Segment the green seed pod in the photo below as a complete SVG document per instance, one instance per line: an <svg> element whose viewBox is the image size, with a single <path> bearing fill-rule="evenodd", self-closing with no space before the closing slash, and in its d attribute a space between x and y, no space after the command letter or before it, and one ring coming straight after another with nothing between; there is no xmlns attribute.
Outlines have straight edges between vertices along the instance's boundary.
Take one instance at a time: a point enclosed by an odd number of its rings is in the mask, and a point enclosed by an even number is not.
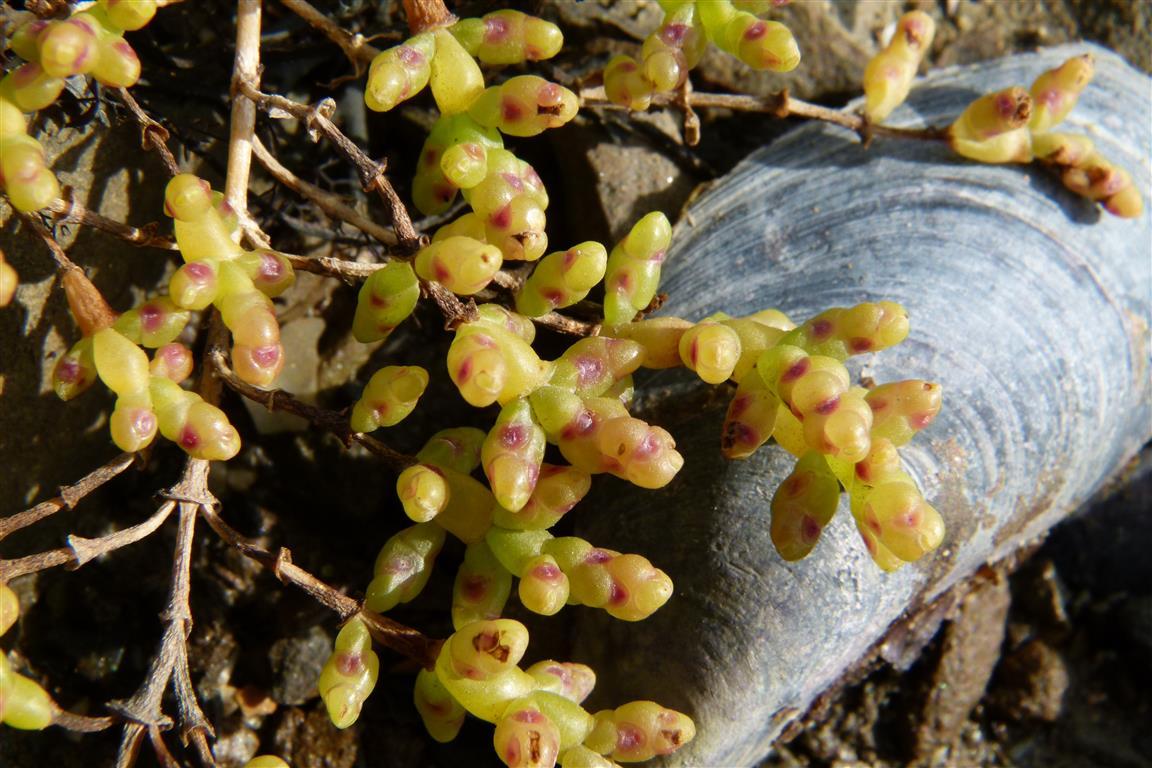
<svg viewBox="0 0 1152 768"><path fill-rule="evenodd" d="M478 65L446 28L439 28L432 33L435 39L436 50L431 62L430 86L437 105L441 113L450 115L465 112L484 89L484 80Z"/></svg>
<svg viewBox="0 0 1152 768"><path fill-rule="evenodd" d="M555 765L560 751L561 737L558 728L540 709L536 703L535 696L511 702L502 717L497 720L493 735L493 742L496 754L508 768L545 768Z"/></svg>
<svg viewBox="0 0 1152 768"><path fill-rule="evenodd" d="M535 136L548 129L560 127L570 121L577 114L578 100L573 91L534 75L520 75L512 78L500 85L488 88L474 100L467 113L480 125L497 128L506 135L525 137Z"/></svg>
<svg viewBox="0 0 1152 768"><path fill-rule="evenodd" d="M555 615L567 602L570 592L569 580L551 555L540 554L528 560L519 574L518 594L524 607L533 612L547 616Z"/></svg>
<svg viewBox="0 0 1152 768"><path fill-rule="evenodd" d="M607 251L600 243L590 241L574 246L566 251L553 253L542 258L516 297L517 312L533 317L539 317L557 309L568 307L583 300L591 289L603 279L607 263Z"/></svg>
<svg viewBox="0 0 1152 768"><path fill-rule="evenodd" d="M634 701L613 710L612 717L617 735L611 759L622 762L639 762L676 751L695 737L695 725L690 717L650 701Z"/></svg>
<svg viewBox="0 0 1152 768"><path fill-rule="evenodd" d="M1036 133L1047 131L1062 122L1075 105L1081 93L1093 78L1095 67L1094 59L1089 53L1068 59L1060 66L1042 73L1033 83L1029 91L1033 104L1033 111L1028 126L1031 131Z"/></svg>
<svg viewBox="0 0 1152 768"><path fill-rule="evenodd" d="M930 424L938 414L942 405L942 390L941 385L921 380L909 380L879 385L864 397L874 415L872 433L874 437L888 438L895 446L904 445L919 431Z"/></svg>
<svg viewBox="0 0 1152 768"><path fill-rule="evenodd" d="M544 660L534 664L526 670L537 682L539 691L545 691L562 696L577 704L586 699L596 685L596 672L586 665L572 662L559 662L551 660Z"/></svg>
<svg viewBox="0 0 1152 768"><path fill-rule="evenodd" d="M502 264L503 258L499 248L468 237L456 236L431 243L420 250L414 261L415 271L421 278L438 282L454 293L461 295L472 295L484 289L491 281Z"/></svg>
<svg viewBox="0 0 1152 768"><path fill-rule="evenodd" d="M511 64L549 59L558 54L563 42L561 30L551 22L510 9L504 9L487 14L480 18L463 19L452 26L450 30L467 52L486 64Z"/></svg>
<svg viewBox="0 0 1152 768"><path fill-rule="evenodd" d="M104 9L110 22L120 29L130 31L139 30L149 23L155 14L157 7L156 0L99 0L100 7ZM263 766L259 768L273 768L270 766ZM247 768L254 768L250 764Z"/></svg>
<svg viewBox="0 0 1152 768"><path fill-rule="evenodd" d="M53 389L61 400L68 401L85 392L97 379L92 337L85 337L75 343L58 361L53 370Z"/></svg>
<svg viewBox="0 0 1152 768"><path fill-rule="evenodd" d="M948 129L948 141L953 150L965 157L985 163L1019 163L1028 162L1032 160L1031 137L1028 126L1032 111L1032 101L1027 92L1018 86L983 96L972 102Z"/></svg>
<svg viewBox="0 0 1152 768"><path fill-rule="evenodd" d="M586 471L570 466L557 466L545 463L541 465L539 477L534 490L527 502L520 510L514 511L499 507L494 510L494 524L503 528L518 530L544 530L552 527L586 495L591 485L591 475Z"/></svg>
<svg viewBox="0 0 1152 768"><path fill-rule="evenodd" d="M444 648L453 673L473 680L493 680L513 670L518 670L517 665L527 649L529 637L527 628L519 622L511 619L495 619L470 623L456 631L445 641Z"/></svg>
<svg viewBox="0 0 1152 768"><path fill-rule="evenodd" d="M47 74L39 64L30 61L19 66L7 74L0 83L0 99L9 101L25 113L36 112L49 106L55 102L64 87L64 79Z"/></svg>
<svg viewBox="0 0 1152 768"><path fill-rule="evenodd" d="M468 712L485 721L494 723L500 718L510 702L527 695L534 690L534 679L518 667L513 666L502 674L482 679L470 678L454 670L448 642L444 644L437 660L435 670L437 676L446 689ZM477 622L477 625L486 625L492 622ZM472 624L459 631L467 631ZM519 625L526 635L528 631Z"/></svg>
<svg viewBox="0 0 1152 768"><path fill-rule="evenodd" d="M770 391L756 370L751 370L742 378L728 407L721 433L721 450L724 456L730 459L746 459L771 437L775 427L780 404L779 398Z"/></svg>
<svg viewBox="0 0 1152 768"><path fill-rule="evenodd" d="M510 573L518 575L522 573L530 560L540 555L546 542L554 537L546 530L515 531L494 526L487 531L485 539L497 559Z"/></svg>
<svg viewBox="0 0 1152 768"><path fill-rule="evenodd" d="M436 517L447 505L450 495L450 489L442 471L435 467L424 464L417 464L404 469L397 478L396 488L398 496L408 517L418 523L428 522Z"/></svg>

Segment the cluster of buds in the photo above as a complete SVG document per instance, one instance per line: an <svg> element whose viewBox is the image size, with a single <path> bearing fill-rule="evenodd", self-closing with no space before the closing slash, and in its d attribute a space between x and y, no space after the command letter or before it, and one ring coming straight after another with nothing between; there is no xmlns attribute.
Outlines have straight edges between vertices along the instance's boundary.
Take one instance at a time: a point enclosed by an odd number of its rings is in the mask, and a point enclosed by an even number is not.
<svg viewBox="0 0 1152 768"><path fill-rule="evenodd" d="M221 196L214 194L207 182L191 174L179 174L170 181L165 192L165 212L174 218L175 237L185 263L173 276L169 285L170 296L177 306L191 310L200 310L216 305L233 338L232 365L241 379L256 386L269 386L285 364L279 326L271 298L280 295L293 284L295 276L291 266L282 256L268 251L245 251L237 242L239 230L235 215Z"/></svg>
<svg viewBox="0 0 1152 768"><path fill-rule="evenodd" d="M61 20L41 20L29 13L20 15L18 25L9 43L11 50L25 61L0 80L0 185L18 210L27 212L43 208L59 196L59 184L46 164L42 146L26 133L25 113L35 112L53 104L63 90L66 78L77 75L89 75L107 87L127 87L135 84L140 74L140 62L135 52L123 37L124 32L139 29L150 21L156 10L156 0L102 0Z"/></svg>
<svg viewBox="0 0 1152 768"><path fill-rule="evenodd" d="M30 678L15 672L6 654L0 649L0 724L22 730L41 730L52 724L57 706L43 687ZM0 582L0 637L14 625L19 615L19 600L14 591L4 582Z"/></svg>
<svg viewBox="0 0 1152 768"><path fill-rule="evenodd" d="M631 762L671 753L694 738L695 726L688 716L643 700L592 715L580 705L596 684L593 672L584 665L544 660L524 669L518 666L528 647L528 630L516 620L499 619L473 622L458 629L442 646L433 674L426 674L417 680L416 701L427 728L439 741L449 740L459 729L464 711L495 725L493 741L497 755L509 768L525 768L529 766L614 766L616 760Z"/></svg>
<svg viewBox="0 0 1152 768"><path fill-rule="evenodd" d="M430 84L437 105L443 114L450 115L466 111L484 89L484 80L477 61L493 64L509 64L548 59L558 53L563 43L563 37L558 27L544 20L511 10L502 10L477 18L462 19L454 24L418 34L399 45L382 52L372 61L365 93L366 106L377 111L387 111L417 94Z"/></svg>
<svg viewBox="0 0 1152 768"><path fill-rule="evenodd" d="M189 322L190 312L180 307L167 296L150 299L117 317L82 271L76 268L65 271L62 281L71 310L83 335L57 362L53 374L53 389L60 398L67 401L87 391L98 378L118 396L108 425L114 443L124 451L137 452L151 444L157 433L178 444L191 457L209 460L227 460L239 452L240 437L221 410L179 385L191 375L193 364L191 349L176 340ZM154 349L150 360L146 349Z"/></svg>
<svg viewBox="0 0 1152 768"><path fill-rule="evenodd" d="M728 458L746 458L771 438L798 458L794 471L777 489L772 502L771 536L782 557L792 561L808 555L834 514L842 491L848 493L861 534L876 563L890 571L938 547L945 531L939 514L925 502L913 480L901 471L896 446L903 445L935 418L941 406L941 387L918 379L883 385L870 390L852 386L844 362L849 356L886 349L905 340L910 326L904 308L889 301L828 310L797 326L778 310L765 310L741 319L718 315L693 324L679 318L658 318L607 326L605 333L644 346L643 365L654 369L685 365L707 382L735 381L737 386L722 429L721 451ZM874 469L881 457L895 463L884 472ZM868 496L866 490L878 485L886 488L879 496Z"/></svg>
<svg viewBox="0 0 1152 768"><path fill-rule="evenodd" d="M579 101L571 90L533 75L522 75L486 89L478 63L504 64L543 60L556 55L563 38L555 24L512 10L504 10L423 32L377 56L370 70L364 98L369 108L386 112L430 85L441 114L421 150L411 196L417 208L428 215L444 212L461 190L473 211L437 232L432 243L418 254L414 266L421 279L438 281L459 295L471 295L486 287L505 260L537 261L547 249L545 230L548 197L535 170L503 147L502 133L518 137L532 136L567 123L575 116Z"/></svg>
<svg viewBox="0 0 1152 768"><path fill-rule="evenodd" d="M1094 73L1094 60L1089 54L1068 59L1062 65L1040 75L1028 91L1015 87L988 94L974 101L949 129L948 138L953 149L965 157L988 163L1026 163L1034 159L1057 168L1066 187L1077 194L1100 203L1109 213L1124 218L1138 217L1143 209L1142 197L1126 171L1112 164L1097 152L1091 139L1086 136L1053 131L1070 113Z"/></svg>
<svg viewBox="0 0 1152 768"><path fill-rule="evenodd" d="M684 84L691 69L696 67L710 42L754 69L787 72L796 68L800 60L800 52L791 31L782 23L758 18L773 7L786 4L789 0L659 0L664 16L659 28L645 39L638 59L622 54L611 59L603 74L605 93L610 101L633 110L643 110L649 106L653 95L673 91Z"/></svg>
<svg viewBox="0 0 1152 768"><path fill-rule="evenodd" d="M922 11L911 11L902 16L887 46L870 60L865 70L863 84L866 100L864 112L869 121L876 123L883 121L892 111L906 100L919 67L931 45L935 32L935 23L930 15Z"/></svg>
<svg viewBox="0 0 1152 768"><path fill-rule="evenodd" d="M484 288L505 260L537 261L545 252L548 242L545 231L548 194L533 167L502 147L495 130L482 127L466 114L440 118L422 149L413 188L414 201L419 209L430 214L445 210L461 190L472 211L436 231L428 255L418 255L416 265L420 277L441 282L457 293L468 296ZM539 78L517 78L538 81L540 89L560 88ZM574 114L574 107L557 118L566 121Z"/></svg>

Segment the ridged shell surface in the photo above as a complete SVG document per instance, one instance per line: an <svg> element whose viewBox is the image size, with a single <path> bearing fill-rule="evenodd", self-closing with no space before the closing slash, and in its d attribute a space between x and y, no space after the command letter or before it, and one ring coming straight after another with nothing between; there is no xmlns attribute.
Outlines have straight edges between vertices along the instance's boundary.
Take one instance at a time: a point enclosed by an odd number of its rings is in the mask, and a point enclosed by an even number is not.
<svg viewBox="0 0 1152 768"><path fill-rule="evenodd" d="M582 534L600 546L644 554L673 577L677 590L669 604L643 623L626 625L589 610L580 615L575 659L593 664L602 677L595 706L649 698L690 713L697 721L698 738L670 762L695 766L752 765L765 754L784 727L877 650L889 627L912 608L925 605L979 568L1034 540L1089 497L1152 436L1148 334L1152 289L1152 232L1147 211L1139 220L1118 220L1064 189L1055 174L1038 166L989 166L961 160L940 143L879 139L867 150L842 129L809 124L750 157L692 206L678 227L661 288L671 296L661 314L697 319L719 310L736 316L775 306L799 321L826 308L884 299L902 302L911 314L911 335L901 346L861 359L855 369L881 382L920 377L943 383L944 409L937 421L901 452L949 527L942 549L892 575L882 574L868 558L844 504L810 557L788 564L775 553L768 534L769 500L793 462L781 449L767 445L748 461L728 462L719 456L719 433L729 392L711 392L683 372L661 372L647 379L647 418L670 429L687 461L679 477L664 490L648 493L610 481L596 504L581 504ZM1096 55L1098 73L1061 129L1088 134L1107 158L1130 171L1149 205L1149 148L1152 144L1152 82L1109 52L1080 44L966 68L933 72L889 122L907 125L946 125L982 92L1031 82L1039 73L1088 50Z"/></svg>

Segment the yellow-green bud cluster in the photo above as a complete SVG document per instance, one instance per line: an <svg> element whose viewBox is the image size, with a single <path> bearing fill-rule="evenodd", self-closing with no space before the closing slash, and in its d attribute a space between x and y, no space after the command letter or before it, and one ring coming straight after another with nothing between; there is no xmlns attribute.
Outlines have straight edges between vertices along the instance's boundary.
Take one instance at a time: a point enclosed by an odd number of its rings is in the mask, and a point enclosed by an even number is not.
<svg viewBox="0 0 1152 768"><path fill-rule="evenodd" d="M515 11L503 10L478 18L462 19L452 26L421 33L398 45L379 54L371 64L365 95L366 106L376 111L387 111L417 94L430 84L437 105L443 114L450 115L466 111L484 89L484 80L476 59L485 63L506 64L547 59L559 52L563 39L559 28L549 22Z"/></svg>
<svg viewBox="0 0 1152 768"><path fill-rule="evenodd" d="M0 724L22 730L40 730L53 723L56 706L47 692L35 681L14 671L6 654L0 649ZM19 615L19 601L15 592L5 582L0 582L0 637L14 625Z"/></svg>
<svg viewBox="0 0 1152 768"><path fill-rule="evenodd" d="M41 20L28 15L16 29L9 44L12 50L26 61L7 74L0 83L0 186L18 210L27 212L44 208L60 195L59 184L46 164L42 146L26 133L26 122L23 113L32 113L51 105L63 90L66 78L76 75L89 75L107 87L127 87L135 84L140 74L140 62L135 52L123 37L124 31L139 29L151 19L156 9L155 0L103 0L97 5L92 5L62 20Z"/></svg>
<svg viewBox="0 0 1152 768"><path fill-rule="evenodd" d="M476 621L459 627L441 648L433 673L424 672L417 678L415 699L429 732L441 742L455 737L465 711L494 724L493 744L499 759L511 768L554 765L567 759L569 765L613 765L610 759L636 761L671 753L694 737L696 727L687 716L650 702L635 702L593 715L580 705L595 685L595 674L584 665L544 660L524 670L518 665L528 647L528 629L512 619Z"/></svg>
<svg viewBox="0 0 1152 768"><path fill-rule="evenodd" d="M271 298L284 292L295 281L292 267L282 256L268 251L245 251L232 236L237 231L234 215L227 203L215 196L207 182L190 174L179 174L169 182L165 195L165 211L173 217L176 239L185 263L174 275L169 286L170 296L177 306L195 311L216 305L233 338L232 363L237 375L246 382L263 387L270 386L284 365L284 351L280 341L280 330Z"/></svg>
<svg viewBox="0 0 1152 768"><path fill-rule="evenodd" d="M758 18L772 7L783 3L751 3L728 0L661 0L660 5L665 15L659 28L645 39L638 59L625 55L616 56L608 64L603 75L606 96L611 101L634 110L643 110L649 106L653 95L672 91L684 85L690 70L696 67L710 42L754 69L787 72L799 65L800 53L791 31L783 24Z"/></svg>
<svg viewBox="0 0 1152 768"><path fill-rule="evenodd" d="M69 400L84 392L99 378L118 396L109 423L110 433L114 443L124 451L137 452L150 445L157 433L176 443L192 457L209 460L228 460L240 449L239 435L219 408L203 401L200 396L179 386L192 372L193 362L190 349L175 340L188 322L190 312L180 308L166 296L147 301L119 316L111 326L98 329L81 339L58 361L53 373L53 387L60 399ZM142 346L157 348L151 361Z"/></svg>
<svg viewBox="0 0 1152 768"><path fill-rule="evenodd" d="M780 554L789 561L807 556L835 511L843 488L855 500L878 450L887 450L900 470L895 446L904 444L934 419L941 407L940 385L914 380L884 384L870 391L854 386L844 362L851 355L880 351L903 341L910 330L905 308L889 301L826 310L798 326L779 310L764 310L740 319L717 315L694 324L680 318L655 318L606 326L605 334L643 346L642 365L652 368L687 367L712 384L731 379L738 384L722 426L721 451L728 458L747 458L771 438L798 458L794 471L777 489L772 502L771 536ZM920 537L915 546L899 544L886 550L873 529L861 522L861 533L877 563L890 570L938 546L944 533L941 519L921 498L914 482L901 472L900 482L914 490L919 504L906 518L900 535ZM564 453L577 466L576 449ZM863 500L856 519L864 520ZM551 394L546 388L533 398ZM887 512L886 522L899 517ZM546 431L551 422L542 418Z"/></svg>
<svg viewBox="0 0 1152 768"><path fill-rule="evenodd" d="M864 74L863 85L866 99L864 113L871 122L877 123L883 121L892 111L906 100L917 71L931 45L935 32L935 23L931 16L922 11L911 11L901 17L888 45L869 61Z"/></svg>
<svg viewBox="0 0 1152 768"><path fill-rule="evenodd" d="M990 163L1029 162L1034 159L1057 168L1066 187L1078 195L1100 203L1110 213L1122 218L1136 218L1143 212L1143 199L1127 171L1114 165L1097 152L1091 139L1085 136L1054 131L1070 112L1094 75L1094 61L1090 54L1070 58L1058 67L1041 74L1027 91L1017 87L984 96L972 103L949 129L949 141L954 150L968 158Z"/></svg>
<svg viewBox="0 0 1152 768"><path fill-rule="evenodd" d="M0 189L6 193L15 208L20 211L29 212L45 207L59 196L60 190L58 182L46 164L43 148L38 141L26 133L27 123L21 108L8 98L6 89L0 86ZM14 78L22 82L28 76L27 72L21 73L22 67L5 78L5 84Z"/></svg>

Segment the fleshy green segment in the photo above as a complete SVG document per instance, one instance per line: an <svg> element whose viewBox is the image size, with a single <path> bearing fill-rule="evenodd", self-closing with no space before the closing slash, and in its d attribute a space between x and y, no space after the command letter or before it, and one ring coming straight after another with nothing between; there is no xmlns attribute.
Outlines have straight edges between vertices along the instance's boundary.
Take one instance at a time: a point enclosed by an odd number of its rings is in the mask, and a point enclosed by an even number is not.
<svg viewBox="0 0 1152 768"><path fill-rule="evenodd" d="M366 623L358 617L353 617L341 630L336 639L334 650L321 672L317 685L321 697L324 702L331 720L336 727L342 729L349 727L358 719L363 704L374 688L379 674L379 660L372 648L371 637Z"/></svg>
<svg viewBox="0 0 1152 768"><path fill-rule="evenodd" d="M374 374L367 384L361 397L354 405L350 421L351 427L358 432L369 432L381 427L391 427L401 422L413 411L428 382L428 372L419 366L387 366Z"/></svg>
<svg viewBox="0 0 1152 768"><path fill-rule="evenodd" d="M671 226L667 218L661 212L653 212L642 218L612 251L608 260L605 281L605 320L608 325L631 322L637 313L645 309L654 298L659 281L661 267L671 240Z"/></svg>
<svg viewBox="0 0 1152 768"><path fill-rule="evenodd" d="M419 281L411 266L405 262L392 262L372 273L365 281L360 290L352 330L357 341L368 343L383 340L414 311L420 296Z"/></svg>
<svg viewBox="0 0 1152 768"><path fill-rule="evenodd" d="M869 61L864 73L863 84L866 99L865 114L870 121L878 123L884 120L892 111L906 100L917 71L931 45L935 32L935 23L930 15L921 11L912 11L902 16L888 45Z"/></svg>

